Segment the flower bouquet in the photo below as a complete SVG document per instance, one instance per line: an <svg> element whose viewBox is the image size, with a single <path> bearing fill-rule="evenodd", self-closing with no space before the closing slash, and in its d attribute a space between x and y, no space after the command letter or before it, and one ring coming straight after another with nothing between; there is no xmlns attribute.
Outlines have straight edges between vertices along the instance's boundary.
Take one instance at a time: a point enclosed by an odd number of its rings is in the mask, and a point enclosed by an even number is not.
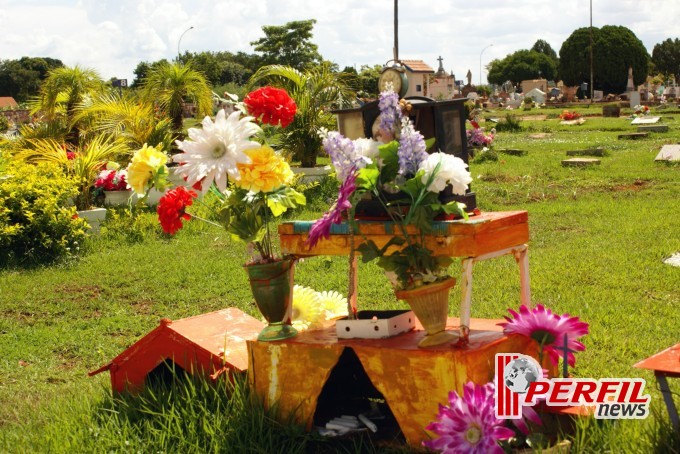
<svg viewBox="0 0 680 454"><path fill-rule="evenodd" d="M580 114L574 111L571 111L565 110L560 114L559 118L564 121L568 121L577 120L582 117L581 116Z"/></svg>
<svg viewBox="0 0 680 454"><path fill-rule="evenodd" d="M396 292L396 296L407 301L428 332L420 346L436 345L452 339L454 335L444 331L448 310L448 291L456 281L446 273L452 258L437 255L425 246L425 236L432 232L432 223L439 215L452 215L466 218L465 206L455 201L441 202L439 194L449 186L454 194L464 194L472 180L463 160L441 152L427 153L434 140L428 141L416 130L407 114L409 105L399 101L396 93L389 89L380 94L379 102L380 114L379 128L374 135L378 139L347 139L337 132L323 131L323 144L330 157L341 185L337 201L326 214L312 225L307 242L311 248L323 238L328 238L332 224L340 223L345 216L356 231L355 211L357 202L368 194L384 208L394 229L394 235L382 245L370 240L361 242L355 249L361 253L364 262L375 260L385 271Z"/></svg>
<svg viewBox="0 0 680 454"><path fill-rule="evenodd" d="M466 130L467 142L469 148L482 147L488 147L492 145L494 140L496 131L493 128L488 134L480 127L476 121L471 121L473 128Z"/></svg>
<svg viewBox="0 0 680 454"><path fill-rule="evenodd" d="M129 201L132 191L128 188L127 177L127 171L124 169L120 169L120 165L113 161L106 163L106 168L99 173L94 183L95 191L103 193L104 197L104 203L107 205L124 205Z"/></svg>
<svg viewBox="0 0 680 454"><path fill-rule="evenodd" d="M293 258L276 256L272 243L270 222L288 210L305 204L305 197L290 186L293 180L293 173L284 158L265 142L263 127L287 127L295 113L295 104L284 90L271 87L263 87L248 94L236 111L228 115L222 110L218 111L214 121L208 116L203 120L201 129L189 128L187 140L176 142L182 152L173 156L172 160L178 164L174 173L186 181L186 186L180 185L168 190L160 200L157 210L162 229L172 235L182 228L184 220L195 218L223 227L234 238L247 243L253 256L245 266L256 303L269 324L259 335L258 340L271 340L287 338L296 334L295 329L290 325L293 283ZM146 146L135 155L128 169L129 184L137 193L148 193L149 188L155 186L162 190L169 186L167 179L166 155L154 148ZM195 201L202 203L212 211L213 219L203 219L188 211ZM217 201L209 205L201 200L209 194Z"/></svg>

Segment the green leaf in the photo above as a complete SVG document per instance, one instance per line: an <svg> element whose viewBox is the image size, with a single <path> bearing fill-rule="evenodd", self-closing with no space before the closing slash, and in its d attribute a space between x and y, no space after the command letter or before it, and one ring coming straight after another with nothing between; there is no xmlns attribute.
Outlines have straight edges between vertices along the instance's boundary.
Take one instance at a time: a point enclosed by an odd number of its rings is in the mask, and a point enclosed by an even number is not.
<svg viewBox="0 0 680 454"><path fill-rule="evenodd" d="M380 256L380 251L375 243L371 239L361 244L357 247L357 251L361 253L363 263L367 263L371 261Z"/></svg>
<svg viewBox="0 0 680 454"><path fill-rule="evenodd" d="M398 174L399 168L398 154L399 142L397 141L392 141L379 147L379 155L382 162L382 167L380 173L380 181L386 182L394 180Z"/></svg>
<svg viewBox="0 0 680 454"><path fill-rule="evenodd" d="M380 175L380 171L376 168L371 167L367 167L359 170L357 174L356 182L355 183L358 188L371 191L378 186L378 179Z"/></svg>
<svg viewBox="0 0 680 454"><path fill-rule="evenodd" d="M437 138L433 137L426 140L425 139L426 150L428 150L432 148L436 141L436 139Z"/></svg>

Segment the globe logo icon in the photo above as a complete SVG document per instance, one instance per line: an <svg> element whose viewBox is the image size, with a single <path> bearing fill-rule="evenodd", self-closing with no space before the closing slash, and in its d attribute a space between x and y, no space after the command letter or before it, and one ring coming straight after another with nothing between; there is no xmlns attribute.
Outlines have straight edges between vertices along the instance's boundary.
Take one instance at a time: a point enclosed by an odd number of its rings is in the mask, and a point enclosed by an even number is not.
<svg viewBox="0 0 680 454"><path fill-rule="evenodd" d="M504 367L503 374L505 386L515 393L522 394L527 392L531 383L536 381L541 378L542 374L538 367L538 363L532 358L528 357L520 357L511 361Z"/></svg>

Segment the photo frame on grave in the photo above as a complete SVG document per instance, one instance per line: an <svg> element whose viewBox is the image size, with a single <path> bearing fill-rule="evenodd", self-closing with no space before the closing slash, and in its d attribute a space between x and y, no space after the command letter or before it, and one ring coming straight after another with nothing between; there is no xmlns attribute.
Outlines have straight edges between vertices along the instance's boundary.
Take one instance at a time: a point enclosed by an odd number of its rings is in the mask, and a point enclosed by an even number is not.
<svg viewBox="0 0 680 454"><path fill-rule="evenodd" d="M461 158L467 165L468 161L467 139L465 131L465 98L438 101L431 98L418 96L403 98L412 105L410 116L416 130L420 132L426 140L432 138L436 140L434 149ZM360 138L374 138L374 130L379 120L379 110L378 101L372 101L357 108L336 110L332 111L336 116L338 124L338 131L344 136L352 140ZM454 200L465 204L469 213L477 207L475 193L469 188L464 195L453 195L451 187L447 187L440 195L440 200L445 203Z"/></svg>

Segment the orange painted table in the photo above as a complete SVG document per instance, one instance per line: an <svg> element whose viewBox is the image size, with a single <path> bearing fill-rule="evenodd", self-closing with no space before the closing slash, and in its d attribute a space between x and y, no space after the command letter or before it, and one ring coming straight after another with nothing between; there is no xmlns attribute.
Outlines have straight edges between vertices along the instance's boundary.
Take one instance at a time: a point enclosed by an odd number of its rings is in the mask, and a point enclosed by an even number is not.
<svg viewBox="0 0 680 454"><path fill-rule="evenodd" d="M531 307L528 257L526 243L529 239L528 215L526 211L510 211L508 212L483 212L466 220L440 221L432 223L433 233L426 236L426 246L437 255L462 258L462 276L460 281L462 292L460 311L461 322L460 327L462 337L466 338L469 325L472 293L472 270L475 262L509 254L513 254L520 267L520 302ZM334 226L329 239L322 239L312 250L305 244L312 222L294 221L282 223L279 227L279 235L283 253L299 256L334 255L348 255L363 239L372 240L381 248L393 237L394 226L391 222L375 221L358 221L358 232L351 233L347 223ZM351 288L352 306L356 310L356 280L351 278ZM352 272L349 276L356 276L356 258L352 264Z"/></svg>
<svg viewBox="0 0 680 454"><path fill-rule="evenodd" d="M423 428L437 416L439 404L448 404L448 393L453 390L462 393L464 384L470 381L483 384L493 380L495 353L519 353L536 356L536 343L521 335L504 336L498 324L503 320L472 319L468 347L459 348L443 345L423 349L416 346L425 333L417 322L415 330L385 339L337 339L334 325L322 330L305 331L292 338L274 342L247 341L249 356L248 378L253 389L264 401L266 408L277 407L282 421L294 420L310 429L315 425L323 426L330 418L345 414L341 408L321 408L328 403L328 396L332 396L338 407L349 401L364 383L385 400L407 442L413 446L418 446L431 435ZM459 319L449 318L447 327L453 328L459 325ZM354 362L347 360L349 354Z"/></svg>
<svg viewBox="0 0 680 454"><path fill-rule="evenodd" d="M634 365L634 367L651 370L654 372L658 384L663 396L671 421L673 427L676 432L680 432L680 420L677 409L673 400L673 397L667 381L667 377L680 378L680 343L677 344Z"/></svg>

